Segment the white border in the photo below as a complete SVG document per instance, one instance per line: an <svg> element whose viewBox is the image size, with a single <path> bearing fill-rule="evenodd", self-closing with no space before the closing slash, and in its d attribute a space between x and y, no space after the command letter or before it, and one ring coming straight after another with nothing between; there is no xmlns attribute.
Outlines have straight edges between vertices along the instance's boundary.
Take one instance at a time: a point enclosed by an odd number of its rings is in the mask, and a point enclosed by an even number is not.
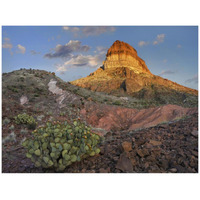
<svg viewBox="0 0 200 200"><path fill-rule="evenodd" d="M199 183L199 174L106 174L36 174L1 174L0 181L1 199L11 200L12 199L18 200L29 199L83 199L134 199L160 199L164 200L175 199L198 199L200 193L198 189ZM60 0L55 1L37 0L32 1L22 0L15 1L13 0L1 0L0 7L0 17L1 25L199 25L200 16L198 1L194 0L186 1L185 0L179 1L170 0L166 1L150 0L143 0L137 1L125 0L121 1L105 0L98 1L90 0L76 0L72 1Z"/></svg>

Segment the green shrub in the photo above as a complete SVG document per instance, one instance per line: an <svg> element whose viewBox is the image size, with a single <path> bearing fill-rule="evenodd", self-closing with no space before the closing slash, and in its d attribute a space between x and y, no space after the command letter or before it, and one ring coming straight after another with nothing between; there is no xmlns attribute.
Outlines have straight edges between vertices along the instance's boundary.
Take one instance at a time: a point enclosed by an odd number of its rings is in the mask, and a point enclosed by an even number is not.
<svg viewBox="0 0 200 200"><path fill-rule="evenodd" d="M121 105L121 102L117 100L118 101L113 102L113 105Z"/></svg>
<svg viewBox="0 0 200 200"><path fill-rule="evenodd" d="M89 127L79 121L74 121L73 125L65 121L64 123L56 122L47 122L45 127L40 127L33 132L33 139L28 139L23 142L23 145L27 150L26 156L31 159L34 163L36 167L53 168L57 171L62 171L68 166L77 161L80 161L85 158L89 156L93 156L99 154L100 150L97 145L100 143L101 138L96 134L91 132Z"/></svg>
<svg viewBox="0 0 200 200"><path fill-rule="evenodd" d="M60 112L59 116L60 115L61 116L65 116L66 114L66 112Z"/></svg>
<svg viewBox="0 0 200 200"><path fill-rule="evenodd" d="M7 88L13 92L19 93L18 92L18 88L17 90L16 86L12 85L8 85Z"/></svg>
<svg viewBox="0 0 200 200"><path fill-rule="evenodd" d="M28 125L26 126L30 129L35 129L35 128L37 124L37 123L33 117L28 115L29 114L24 113L22 114L20 114L13 118L15 118L15 123L18 124L23 124Z"/></svg>
<svg viewBox="0 0 200 200"><path fill-rule="evenodd" d="M34 94L34 97L39 97L41 95L37 94Z"/></svg>

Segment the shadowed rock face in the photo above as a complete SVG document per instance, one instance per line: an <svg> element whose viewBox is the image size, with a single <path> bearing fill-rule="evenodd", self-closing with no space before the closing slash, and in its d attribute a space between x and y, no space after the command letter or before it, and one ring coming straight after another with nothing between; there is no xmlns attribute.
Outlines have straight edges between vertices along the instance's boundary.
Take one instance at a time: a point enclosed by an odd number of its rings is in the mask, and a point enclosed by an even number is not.
<svg viewBox="0 0 200 200"><path fill-rule="evenodd" d="M95 91L108 93L112 93L116 91L119 93L126 93L132 96L138 96L137 92L143 92L143 90L147 91L148 95L152 96L153 94L158 93L165 91L164 95L168 95L174 91L177 92L186 93L194 95L197 95L197 90L191 89L183 86L171 81L152 74L147 67L145 63L137 54L137 51L133 47L126 43L117 40L113 44L109 49L106 55L106 59L103 63L103 66L98 69L93 73L86 77L71 82L72 84Z"/></svg>

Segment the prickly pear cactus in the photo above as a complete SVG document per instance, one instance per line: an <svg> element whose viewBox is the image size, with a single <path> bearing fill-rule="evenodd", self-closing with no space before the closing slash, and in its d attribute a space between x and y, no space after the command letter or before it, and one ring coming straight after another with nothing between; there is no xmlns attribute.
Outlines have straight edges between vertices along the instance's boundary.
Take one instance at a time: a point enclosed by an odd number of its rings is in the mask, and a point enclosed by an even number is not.
<svg viewBox="0 0 200 200"><path fill-rule="evenodd" d="M36 127L37 123L33 117L28 115L29 114L24 113L22 114L20 114L15 117L14 117L16 125L17 124L25 124L29 127L27 128L34 129Z"/></svg>
<svg viewBox="0 0 200 200"><path fill-rule="evenodd" d="M75 121L71 124L65 121L64 123L57 122L51 123L52 122L47 122L45 127L40 127L33 132L33 138L25 140L22 145L27 149L26 156L34 162L36 167L51 168L55 168L56 171L62 171L68 166L75 162L80 161L85 158L89 156L94 156L100 153L100 149L98 148L101 138L96 134L91 132L90 127L87 126L79 121Z"/></svg>

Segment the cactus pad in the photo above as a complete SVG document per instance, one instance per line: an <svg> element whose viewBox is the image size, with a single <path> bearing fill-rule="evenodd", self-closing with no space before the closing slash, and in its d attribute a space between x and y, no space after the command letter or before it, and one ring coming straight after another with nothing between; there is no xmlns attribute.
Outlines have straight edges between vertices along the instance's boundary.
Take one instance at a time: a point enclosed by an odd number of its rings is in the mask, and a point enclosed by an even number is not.
<svg viewBox="0 0 200 200"><path fill-rule="evenodd" d="M40 127L33 132L33 138L25 140L22 145L27 149L26 157L30 159L34 163L36 167L53 168L57 171L62 171L68 166L75 162L78 162L90 156L94 156L100 152L98 145L101 141L101 137L91 132L89 127L88 127L83 123L81 123L78 119L71 124L67 122L62 123L58 122L50 123L52 122L47 122L46 126Z"/></svg>

